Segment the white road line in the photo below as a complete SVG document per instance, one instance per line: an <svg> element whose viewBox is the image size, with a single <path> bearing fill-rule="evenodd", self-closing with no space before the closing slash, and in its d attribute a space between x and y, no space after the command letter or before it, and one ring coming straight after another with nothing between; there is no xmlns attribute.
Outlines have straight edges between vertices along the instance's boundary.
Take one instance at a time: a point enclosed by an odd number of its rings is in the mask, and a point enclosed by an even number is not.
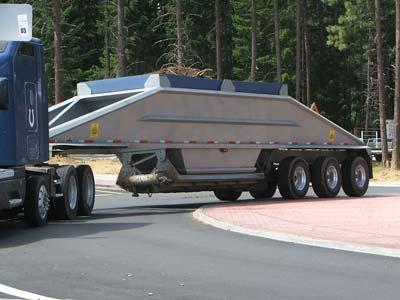
<svg viewBox="0 0 400 300"><path fill-rule="evenodd" d="M1 293L17 297L22 299L31 300L59 300L61 299L52 298L36 294L28 292L11 287L1 284L0 285L0 293Z"/></svg>
<svg viewBox="0 0 400 300"><path fill-rule="evenodd" d="M244 228L239 226L218 220L208 216L202 210L208 206L202 207L193 212L193 217L197 220L203 223L225 230L252 236L260 237L279 241L304 245L345 251L369 254L400 258L400 249L393 249L355 244L335 241L329 240L317 239L289 234L269 231Z"/></svg>
<svg viewBox="0 0 400 300"><path fill-rule="evenodd" d="M111 191L109 190L97 190L97 191L110 194L121 195L126 194L124 193Z"/></svg>

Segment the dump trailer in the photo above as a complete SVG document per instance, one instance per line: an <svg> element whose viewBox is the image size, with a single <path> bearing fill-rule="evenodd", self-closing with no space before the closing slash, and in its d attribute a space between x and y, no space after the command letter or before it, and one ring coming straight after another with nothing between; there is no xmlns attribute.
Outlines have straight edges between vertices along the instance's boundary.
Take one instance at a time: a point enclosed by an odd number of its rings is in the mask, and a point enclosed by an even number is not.
<svg viewBox="0 0 400 300"><path fill-rule="evenodd" d="M30 225L39 226L45 224L50 213L55 219L73 219L77 215L90 215L95 201L95 190L93 173L89 166L83 165L75 167L71 166L50 165L45 163L49 158L49 144L48 101L46 96L45 83L43 46L39 40L31 38L32 24L32 8L28 5L16 5L0 4L0 148L0 214L8 217L22 212Z"/></svg>
<svg viewBox="0 0 400 300"><path fill-rule="evenodd" d="M49 108L49 135L52 154L72 154L81 153L116 154L122 163L117 182L120 187L136 195L144 194L179 192L213 191L218 199L225 201L233 201L239 198L242 192L248 191L256 199L272 198L278 186L282 198L291 199L301 198L306 195L311 182L315 193L320 197L336 197L342 186L345 193L350 196L362 196L367 191L372 172L370 149L356 137L288 95L287 86L283 84L248 82L194 78L165 74L148 74L136 76L85 82L77 84L77 96Z"/></svg>

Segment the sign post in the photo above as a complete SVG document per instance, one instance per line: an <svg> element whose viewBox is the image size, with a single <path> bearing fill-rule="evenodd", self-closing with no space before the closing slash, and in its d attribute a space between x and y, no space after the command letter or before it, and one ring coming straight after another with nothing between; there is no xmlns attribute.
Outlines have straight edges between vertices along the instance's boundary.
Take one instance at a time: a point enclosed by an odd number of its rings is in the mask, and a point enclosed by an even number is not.
<svg viewBox="0 0 400 300"><path fill-rule="evenodd" d="M27 4L0 4L0 40L5 41L30 41L32 38L32 6Z"/></svg>

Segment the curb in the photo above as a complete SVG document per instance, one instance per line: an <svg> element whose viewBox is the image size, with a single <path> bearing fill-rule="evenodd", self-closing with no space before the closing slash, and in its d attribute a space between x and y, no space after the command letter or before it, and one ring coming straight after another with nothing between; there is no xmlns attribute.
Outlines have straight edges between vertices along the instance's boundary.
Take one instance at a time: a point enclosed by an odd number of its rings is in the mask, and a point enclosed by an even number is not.
<svg viewBox="0 0 400 300"><path fill-rule="evenodd" d="M245 228L229 223L218 220L210 217L204 212L204 208L212 208L213 206L206 205L193 212L193 218L201 222L223 230L230 231L237 233L269 239L284 242L331 249L352 252L400 258L400 249L394 249L368 246L364 245L333 241L331 240L315 239L307 237L293 235L289 234L270 231Z"/></svg>

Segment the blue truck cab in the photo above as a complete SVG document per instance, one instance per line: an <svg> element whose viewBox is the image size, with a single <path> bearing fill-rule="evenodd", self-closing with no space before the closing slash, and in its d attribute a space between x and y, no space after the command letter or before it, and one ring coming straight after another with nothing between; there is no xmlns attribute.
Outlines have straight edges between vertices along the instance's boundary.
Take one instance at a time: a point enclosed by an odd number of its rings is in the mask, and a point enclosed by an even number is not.
<svg viewBox="0 0 400 300"><path fill-rule="evenodd" d="M49 155L48 146L48 106L46 97L44 67L44 59L43 46L39 39L33 39L29 42L4 42L0 41L0 147L1 151L0 160L0 167L14 166L41 163L48 160Z"/></svg>
<svg viewBox="0 0 400 300"><path fill-rule="evenodd" d="M55 219L72 219L78 215L91 215L94 203L94 177L91 169L88 165L72 166L51 165L46 163L49 158L49 145L48 104L45 87L44 60L44 51L43 46L39 39L34 38L29 41L0 41L0 215L4 215L23 213L28 224L37 227L46 223L50 211Z"/></svg>

